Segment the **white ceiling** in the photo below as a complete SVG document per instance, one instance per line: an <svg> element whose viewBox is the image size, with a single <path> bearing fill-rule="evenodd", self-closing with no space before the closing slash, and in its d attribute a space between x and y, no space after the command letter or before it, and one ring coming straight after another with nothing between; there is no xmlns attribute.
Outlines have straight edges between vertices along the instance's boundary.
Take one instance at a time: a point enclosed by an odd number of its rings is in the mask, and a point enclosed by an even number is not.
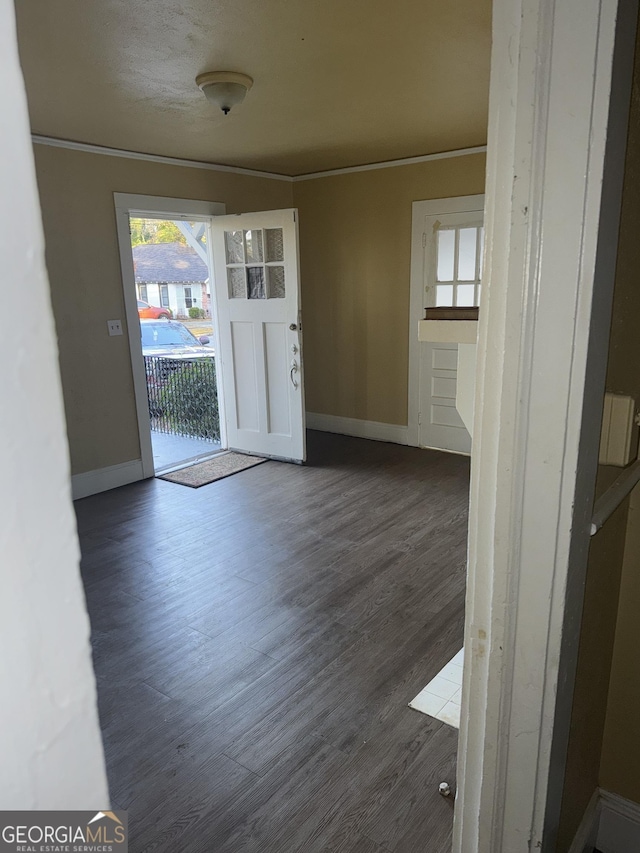
<svg viewBox="0 0 640 853"><path fill-rule="evenodd" d="M16 0L19 41L34 133L147 153L247 167L293 175L481 145L486 142L490 45L490 0L188 0ZM195 85L195 76L206 70L239 70L255 79L244 103L226 117L208 103Z"/></svg>

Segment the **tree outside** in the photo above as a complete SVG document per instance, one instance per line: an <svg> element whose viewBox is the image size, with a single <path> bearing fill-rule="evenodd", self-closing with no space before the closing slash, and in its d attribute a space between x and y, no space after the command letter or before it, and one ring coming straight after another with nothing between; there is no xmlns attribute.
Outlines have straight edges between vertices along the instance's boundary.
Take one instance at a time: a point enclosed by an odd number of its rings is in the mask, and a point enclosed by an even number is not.
<svg viewBox="0 0 640 853"><path fill-rule="evenodd" d="M132 247L142 244L153 243L167 243L178 242L186 246L185 237L175 223L171 221L136 218L130 219L131 243Z"/></svg>

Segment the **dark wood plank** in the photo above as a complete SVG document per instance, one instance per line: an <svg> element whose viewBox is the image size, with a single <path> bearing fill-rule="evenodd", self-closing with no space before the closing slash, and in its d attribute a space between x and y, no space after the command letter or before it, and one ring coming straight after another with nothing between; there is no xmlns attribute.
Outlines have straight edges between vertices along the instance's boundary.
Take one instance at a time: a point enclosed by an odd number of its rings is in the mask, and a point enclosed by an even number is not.
<svg viewBox="0 0 640 853"><path fill-rule="evenodd" d="M132 850L238 853L373 853L423 850L440 853L449 849L452 824L451 804L436 793L440 780L454 781L457 732L406 707L409 701L461 646L464 599L468 460L458 456L310 432L308 466L270 462L196 491L154 479L76 502L102 727L113 803L129 810Z"/></svg>
<svg viewBox="0 0 640 853"><path fill-rule="evenodd" d="M444 798L438 792L438 786L441 781L453 782L455 771L455 752L457 745L457 732L443 723L437 736L430 740L420 761L415 762L396 787L377 814L363 825L364 834L386 849L399 853L410 853L425 848L434 853L443 853L450 849L453 817L453 798Z"/></svg>
<svg viewBox="0 0 640 853"><path fill-rule="evenodd" d="M327 851L331 851L331 853L382 853L383 849L364 836L360 836L349 840L346 845L336 846L331 840L327 847Z"/></svg>

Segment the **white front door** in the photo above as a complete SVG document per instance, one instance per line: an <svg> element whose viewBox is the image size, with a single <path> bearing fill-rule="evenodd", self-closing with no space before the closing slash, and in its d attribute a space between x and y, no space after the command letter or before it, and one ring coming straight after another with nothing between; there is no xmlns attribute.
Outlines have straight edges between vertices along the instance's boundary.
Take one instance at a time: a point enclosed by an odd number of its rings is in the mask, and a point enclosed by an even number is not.
<svg viewBox="0 0 640 853"><path fill-rule="evenodd" d="M215 348L221 358L228 445L231 449L295 461L304 461L306 455L305 440L305 419L298 263L297 212L291 209L217 217L212 222L212 244L220 341Z"/></svg>
<svg viewBox="0 0 640 853"><path fill-rule="evenodd" d="M483 227L483 210L423 216L423 277L421 318L426 307L474 307L479 305L481 286L480 280ZM420 342L419 391L419 446L466 453L471 451L471 437L456 408L458 345L449 343L434 343Z"/></svg>

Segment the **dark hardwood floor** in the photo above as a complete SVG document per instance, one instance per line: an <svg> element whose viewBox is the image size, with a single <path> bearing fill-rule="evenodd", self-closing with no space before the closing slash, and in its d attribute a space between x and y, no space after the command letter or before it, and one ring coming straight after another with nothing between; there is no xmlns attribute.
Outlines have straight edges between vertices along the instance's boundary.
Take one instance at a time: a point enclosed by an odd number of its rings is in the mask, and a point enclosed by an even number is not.
<svg viewBox="0 0 640 853"><path fill-rule="evenodd" d="M454 782L457 731L406 706L462 645L469 460L463 457L319 433L309 433L309 463L305 466L269 462L197 490L158 480L146 481L79 501L76 506L83 557L82 568L91 621L100 713L113 807L129 809L130 850L200 853L339 853L439 853L450 849L453 803L436 793L440 780Z"/></svg>

